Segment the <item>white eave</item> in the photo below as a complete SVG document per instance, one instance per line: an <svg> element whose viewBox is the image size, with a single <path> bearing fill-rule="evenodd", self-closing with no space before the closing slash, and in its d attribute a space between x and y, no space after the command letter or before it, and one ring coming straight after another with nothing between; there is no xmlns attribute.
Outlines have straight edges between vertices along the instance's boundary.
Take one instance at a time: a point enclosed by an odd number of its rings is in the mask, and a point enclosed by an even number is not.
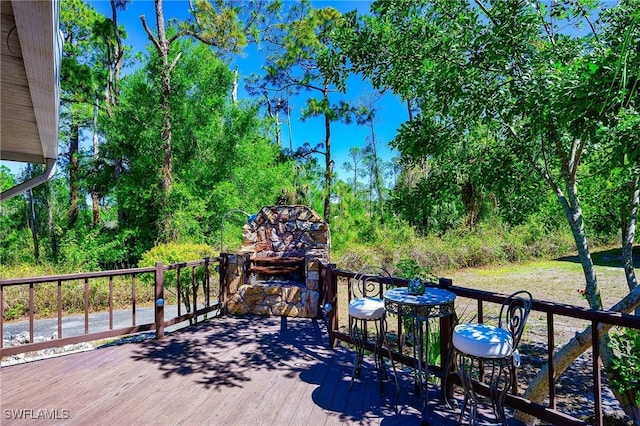
<svg viewBox="0 0 640 426"><path fill-rule="evenodd" d="M62 37L59 30L59 0L14 0L10 1L2 0L0 4L0 50L1 54L0 67L1 92L0 113L0 160L36 163L51 165L56 160L58 153L58 136L60 85L60 68L62 53Z"/></svg>

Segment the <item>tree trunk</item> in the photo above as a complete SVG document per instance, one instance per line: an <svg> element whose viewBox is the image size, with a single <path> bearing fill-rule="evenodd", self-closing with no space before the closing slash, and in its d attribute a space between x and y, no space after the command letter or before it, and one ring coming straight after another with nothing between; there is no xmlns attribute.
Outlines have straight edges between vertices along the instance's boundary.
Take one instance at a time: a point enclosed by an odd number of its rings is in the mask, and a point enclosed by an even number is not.
<svg viewBox="0 0 640 426"><path fill-rule="evenodd" d="M233 73L234 78L233 79L233 83L231 95L233 105L237 104L238 99L237 95L238 87L238 67L236 66Z"/></svg>
<svg viewBox="0 0 640 426"><path fill-rule="evenodd" d="M353 187L353 191L354 199L357 199L357 175L358 177L357 170L358 172L357 162L354 157L354 168Z"/></svg>
<svg viewBox="0 0 640 426"><path fill-rule="evenodd" d="M290 152L293 153L293 141L292 132L290 108L289 99L288 97L287 102L287 122L288 130L289 144Z"/></svg>
<svg viewBox="0 0 640 426"><path fill-rule="evenodd" d="M371 134L371 148L373 159L373 168L375 183L375 187L377 194L377 210L379 211L380 219L381 223L384 224L384 204L383 200L382 179L379 164L379 160L377 155L377 151L374 126L373 115L372 115L369 121L370 128Z"/></svg>
<svg viewBox="0 0 640 426"><path fill-rule="evenodd" d="M33 195L32 188L27 191L29 203L30 210L29 208L29 225L31 229L34 248L34 258L36 263L38 263L40 254L39 249L39 242L37 234L35 218L35 211Z"/></svg>
<svg viewBox="0 0 640 426"><path fill-rule="evenodd" d="M572 231L585 277L586 283L585 295L592 309L603 309L593 263L590 253L585 233L581 207L577 194L575 181L567 179L567 186L568 200L557 186L552 185L563 208ZM591 347L591 327L587 327L556 352L554 367L555 371L554 381L558 378L578 356ZM534 402L541 403L548 394L548 365L544 364L524 393L524 397ZM624 298L610 309L613 311L624 312L628 313L640 305L640 287L636 287ZM608 338L606 334L612 326L600 324L598 328L598 333L602 338L600 342L601 361L606 369L611 363L613 354L608 344ZM620 394L614 391L616 397L620 403L623 410L632 418L636 410L633 405L633 399L628 394ZM518 412L517 417L529 424L533 424L533 417Z"/></svg>
<svg viewBox="0 0 640 426"><path fill-rule="evenodd" d="M467 226L470 228L474 227L477 221L478 213L478 192L475 187L469 179L463 184L461 188L462 194L462 201L465 208L467 212Z"/></svg>
<svg viewBox="0 0 640 426"><path fill-rule="evenodd" d="M325 112L324 116L325 124L325 171L324 175L325 179L324 213L324 220L328 223L330 223L331 205L330 207L332 188L332 173L331 144L331 121L329 113ZM323 93L323 98L328 106L328 91L325 85L325 89Z"/></svg>
<svg viewBox="0 0 640 426"><path fill-rule="evenodd" d="M57 233L55 229L55 224L53 210L52 196L52 192L49 187L49 183L46 184L46 188L47 218L48 232L49 236L52 254L54 259L57 260L58 256L58 250Z"/></svg>
<svg viewBox="0 0 640 426"><path fill-rule="evenodd" d="M79 185L78 181L79 161L78 155L79 153L79 126L72 114L71 124L69 154L69 199L68 222L69 228L73 227L77 221L79 205Z"/></svg>
<svg viewBox="0 0 640 426"><path fill-rule="evenodd" d="M111 92L110 98L113 105L117 104L119 99L120 91L119 87L120 77L119 78L124 55L124 49L118 25L117 14L117 6L114 0L111 0L112 18L112 25L117 45L113 65L113 79L109 85Z"/></svg>
<svg viewBox="0 0 640 426"><path fill-rule="evenodd" d="M267 92L265 91L263 94L266 100L267 112L270 118L274 120L275 128L275 137L277 146L280 147L281 145L281 129L279 119L279 102L274 108ZM233 83L237 86L237 82ZM233 103L236 103L235 99Z"/></svg>
<svg viewBox="0 0 640 426"><path fill-rule="evenodd" d="M600 293L597 284L597 278L595 273L594 266L584 228L583 216L580 203L577 194L576 182L567 182L568 201L560 191L556 193L561 203L572 232L585 278L586 286L585 291L585 295L589 304L592 309L602 309L602 305Z"/></svg>
<svg viewBox="0 0 640 426"><path fill-rule="evenodd" d="M139 17L149 38L155 46L162 64L161 73L161 89L160 106L162 119L161 130L161 145L163 153L162 163L159 170L160 174L161 186L160 202L161 208L158 226L158 242L167 242L173 239L170 228L172 214L169 206L169 202L173 186L172 159L172 127L170 106L171 86L171 73L173 65L169 64L169 43L166 36L162 0L155 0L155 6L157 29L157 37L156 39L148 27L144 16Z"/></svg>
<svg viewBox="0 0 640 426"><path fill-rule="evenodd" d="M99 157L98 130L98 107L99 99L96 97L94 108L93 125L93 150L94 170L93 168L94 175L97 175L98 171L97 165ZM94 226L98 225L100 219L99 202L99 195L96 190L92 187L91 194L92 201L93 221Z"/></svg>
<svg viewBox="0 0 640 426"><path fill-rule="evenodd" d="M106 97L107 111L112 111L108 104L116 105L119 103L120 89L120 73L122 64L124 57L124 49L118 25L118 19L117 6L115 0L111 0L112 20L112 26L117 45L117 50L114 56L114 61L112 65L114 71L108 75L113 80L109 81L107 89L109 94ZM114 177L116 182L119 182L122 174L123 166L122 156L118 155L115 160L114 169ZM117 203L118 207L118 223L121 224L125 221L125 215L121 207L121 203Z"/></svg>

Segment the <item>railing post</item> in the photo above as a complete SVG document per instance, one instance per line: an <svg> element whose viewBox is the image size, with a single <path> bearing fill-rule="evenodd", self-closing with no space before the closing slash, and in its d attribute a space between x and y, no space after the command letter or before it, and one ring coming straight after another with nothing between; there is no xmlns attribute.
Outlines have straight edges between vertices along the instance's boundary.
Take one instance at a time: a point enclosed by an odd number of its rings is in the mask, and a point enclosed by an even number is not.
<svg viewBox="0 0 640 426"><path fill-rule="evenodd" d="M57 280L57 313L58 323L57 325L58 339L61 339L63 337L62 332L62 280ZM0 335L2 334L2 330L0 327ZM0 299L0 305L2 304L1 297Z"/></svg>
<svg viewBox="0 0 640 426"><path fill-rule="evenodd" d="M85 335L90 333L89 332L89 293L88 278L84 278L84 321Z"/></svg>
<svg viewBox="0 0 640 426"><path fill-rule="evenodd" d="M329 263L331 264L322 264L322 270L324 271L323 284L326 294L325 302L331 305L331 309L327 312L328 322L328 330L330 347L334 348L337 343L337 339L334 333L335 330L338 330L338 323L337 278L333 272L336 268L335 264Z"/></svg>
<svg viewBox="0 0 640 426"><path fill-rule="evenodd" d="M456 321L455 314L444 316L439 318L440 332L440 366L442 371L443 377L442 383L445 388L441 390L446 400L452 399L454 397L453 392L453 383L447 378L454 370L452 360L448 357L453 356L452 349L452 333ZM452 287L453 283L451 279L440 277L437 285L442 288Z"/></svg>
<svg viewBox="0 0 640 426"><path fill-rule="evenodd" d="M205 298L205 303L207 308L211 307L210 298L210 267L209 269L210 261L210 257L204 257L204 279L203 283Z"/></svg>
<svg viewBox="0 0 640 426"><path fill-rule="evenodd" d="M223 315L226 314L226 304L228 293L228 284L227 280L228 272L228 255L225 253L221 253L219 259L219 302L221 306Z"/></svg>
<svg viewBox="0 0 640 426"><path fill-rule="evenodd" d="M197 288L196 271L195 266L192 266L191 275L192 302L193 304L193 313L194 317L192 321L190 321L190 324L194 324L197 323L197 317L196 313L198 309L197 306Z"/></svg>
<svg viewBox="0 0 640 426"><path fill-rule="evenodd" d="M548 362L548 389L549 407L554 410L556 409L556 401L555 378L555 342L554 319L553 313L547 312L547 350Z"/></svg>
<svg viewBox="0 0 640 426"><path fill-rule="evenodd" d="M156 339L160 340L164 338L164 270L162 262L156 262L155 269L155 317Z"/></svg>
<svg viewBox="0 0 640 426"><path fill-rule="evenodd" d="M452 334L454 323L454 315L449 315L439 318L440 326L440 365L443 377L453 372L453 363L449 359L450 352L452 348ZM449 400L449 398L453 398L453 386L450 380L442 382L447 384L446 389L442 390Z"/></svg>
<svg viewBox="0 0 640 426"><path fill-rule="evenodd" d="M591 320L592 342L592 356L593 370L594 392L594 404L595 426L603 426L602 398L602 387L600 367L600 340L598 326L599 324L597 320Z"/></svg>
<svg viewBox="0 0 640 426"><path fill-rule="evenodd" d="M29 343L34 343L34 314L35 310L34 305L34 284L30 282L29 287ZM88 334L87 327L87 321L85 321L85 334ZM87 300L88 295L85 284L85 300ZM87 311L85 306L85 318L87 315Z"/></svg>
<svg viewBox="0 0 640 426"><path fill-rule="evenodd" d="M3 347L3 341L4 331L3 327L4 323L3 316L4 318L4 286L0 285L0 349L4 348Z"/></svg>

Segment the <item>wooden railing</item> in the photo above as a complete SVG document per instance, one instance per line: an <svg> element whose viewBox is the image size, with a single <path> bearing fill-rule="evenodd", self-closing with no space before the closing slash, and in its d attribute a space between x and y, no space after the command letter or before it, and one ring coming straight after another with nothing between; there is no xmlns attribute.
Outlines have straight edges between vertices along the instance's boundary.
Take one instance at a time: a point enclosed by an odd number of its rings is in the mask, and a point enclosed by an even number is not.
<svg viewBox="0 0 640 426"><path fill-rule="evenodd" d="M192 323L211 314L215 316L224 313L224 304L227 290L224 285L227 267L224 257L167 265L159 263L152 267L29 278L0 280L0 335L4 335L4 319L5 294L7 287L22 286L28 288L29 308L29 343L23 345L4 347L0 340L0 357L67 345L116 337L155 329L156 338L163 338L165 328L186 321ZM583 319L591 324L592 371L595 425L602 425L603 419L602 407L601 372L599 360L599 344L603 333L603 324L640 329L640 318L617 312L592 310L570 305L534 300L532 310L546 316L547 330L547 355L549 387L548 405L539 404L512 393L507 395L505 405L555 425L587 425L588 423L556 409L556 386L554 364L555 335L554 329L557 316ZM332 264L323 264L321 268L321 303L327 315L330 342L333 347L340 341L352 343L348 331L349 324L340 324L340 318L346 318L346 306L350 296L347 290L349 280L355 279L357 273L338 269ZM52 283L57 285L57 338L34 343L35 304L34 299L39 286ZM76 336L63 337L64 327L62 284L75 281L83 283L84 313L84 333ZM91 331L89 301L91 280L109 279L108 330ZM113 329L113 281L115 277L131 280L131 325ZM507 295L453 286L450 280L441 280L441 284L461 298L477 300L477 319L480 323L484 320L485 305L501 305ZM146 275L154 285L148 287L153 293L155 318L153 322L137 324L136 317L137 303L136 280ZM440 318L440 365L431 365L428 369L443 378L446 373L450 382L456 383L457 375L445 371L444 364L447 357L453 323L451 317ZM168 271L176 271L178 310L176 317L165 319L165 276ZM410 367L416 366L416 359L393 349L393 344L390 352L385 354ZM201 284L202 291L191 291L188 312L182 312L181 287L188 285L195 289ZM479 394L488 395L487 385L475 382L474 387ZM406 285L407 281L399 278L394 278L394 284L401 286ZM402 323L398 320L397 331L399 341L403 332ZM217 285L212 285L211 275L218 275ZM184 270L190 271L189 278L183 275ZM374 350L371 342L369 349Z"/></svg>
<svg viewBox="0 0 640 426"><path fill-rule="evenodd" d="M546 344L548 371L548 404L544 405L531 401L513 393L507 395L505 404L514 409L555 425L586 425L591 424L556 409L556 385L554 364L555 356L555 330L556 317L569 317L584 320L591 324L592 371L591 375L594 404L594 423L598 426L603 424L600 348L601 337L605 334L603 325L608 325L640 329L640 318L619 312L594 310L581 307L538 300L534 300L532 310L541 314L546 318L547 329ZM338 269L333 264L323 264L321 271L323 289L321 302L328 318L329 336L332 347L340 341L352 343L348 330L349 324L340 323L340 318L346 318L346 306L350 297L347 290L349 280L354 279L356 273ZM455 286L450 281L441 279L439 285L443 285L459 297L477 300L477 322L484 322L485 305L501 305L508 295ZM441 377L445 376L444 365L451 341L452 317L440 318L440 365L430 365L429 370ZM416 366L416 360L393 349L395 345L391 344L391 353L384 351L387 356L391 356L397 361L411 367ZM476 381L473 388L481 395L489 396L488 386ZM459 383L457 375L446 371L450 383ZM406 287L407 281L399 278L394 278L394 285ZM397 338L401 340L402 326L398 321ZM373 351L373 342L369 342L368 349Z"/></svg>
<svg viewBox="0 0 640 426"><path fill-rule="evenodd" d="M205 258L201 260L165 265L159 262L155 266L150 267L49 276L0 280L0 335L4 336L4 316L7 289L11 287L28 287L28 299L29 343L5 347L0 339L0 357L74 344L111 338L147 331L155 330L156 338L162 339L166 328L186 321L190 324L211 315L219 315L223 312L225 290L219 278L212 283L212 275L219 275L219 270L214 266L219 263L219 258ZM34 343L35 335L34 329L36 314L35 301L36 293L43 285L57 285L57 331L55 338ZM84 317L84 333L73 336L65 336L63 308L63 284L75 282L83 284ZM108 279L108 325L106 330L93 331L90 316L90 286L94 281ZM128 280L131 284L131 325L114 329L113 279ZM142 280L149 283L147 289L153 296L146 298L154 301L154 321L141 324L137 323L138 302L139 298L136 282ZM170 291L175 292L177 301L177 315L171 318L165 318L165 278L168 271L175 271L176 276ZM184 302L182 294L189 294L191 300ZM190 291L184 292L184 286L190 286Z"/></svg>

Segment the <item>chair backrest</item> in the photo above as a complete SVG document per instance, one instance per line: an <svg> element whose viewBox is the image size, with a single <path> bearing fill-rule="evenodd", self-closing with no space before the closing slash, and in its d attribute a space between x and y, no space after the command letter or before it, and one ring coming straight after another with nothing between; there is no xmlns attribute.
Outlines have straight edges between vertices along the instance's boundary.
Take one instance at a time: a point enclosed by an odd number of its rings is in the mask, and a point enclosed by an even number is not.
<svg viewBox="0 0 640 426"><path fill-rule="evenodd" d="M355 275L354 278L349 280L349 301L356 298L369 297L382 298L383 292L388 288L393 286L393 278L389 272L384 267L376 266L366 266L358 271Z"/></svg>
<svg viewBox="0 0 640 426"><path fill-rule="evenodd" d="M517 348L521 337L532 306L532 295L527 291L518 291L509 296L503 303L501 307L499 319L499 327L503 328L511 332L513 340L513 349Z"/></svg>

